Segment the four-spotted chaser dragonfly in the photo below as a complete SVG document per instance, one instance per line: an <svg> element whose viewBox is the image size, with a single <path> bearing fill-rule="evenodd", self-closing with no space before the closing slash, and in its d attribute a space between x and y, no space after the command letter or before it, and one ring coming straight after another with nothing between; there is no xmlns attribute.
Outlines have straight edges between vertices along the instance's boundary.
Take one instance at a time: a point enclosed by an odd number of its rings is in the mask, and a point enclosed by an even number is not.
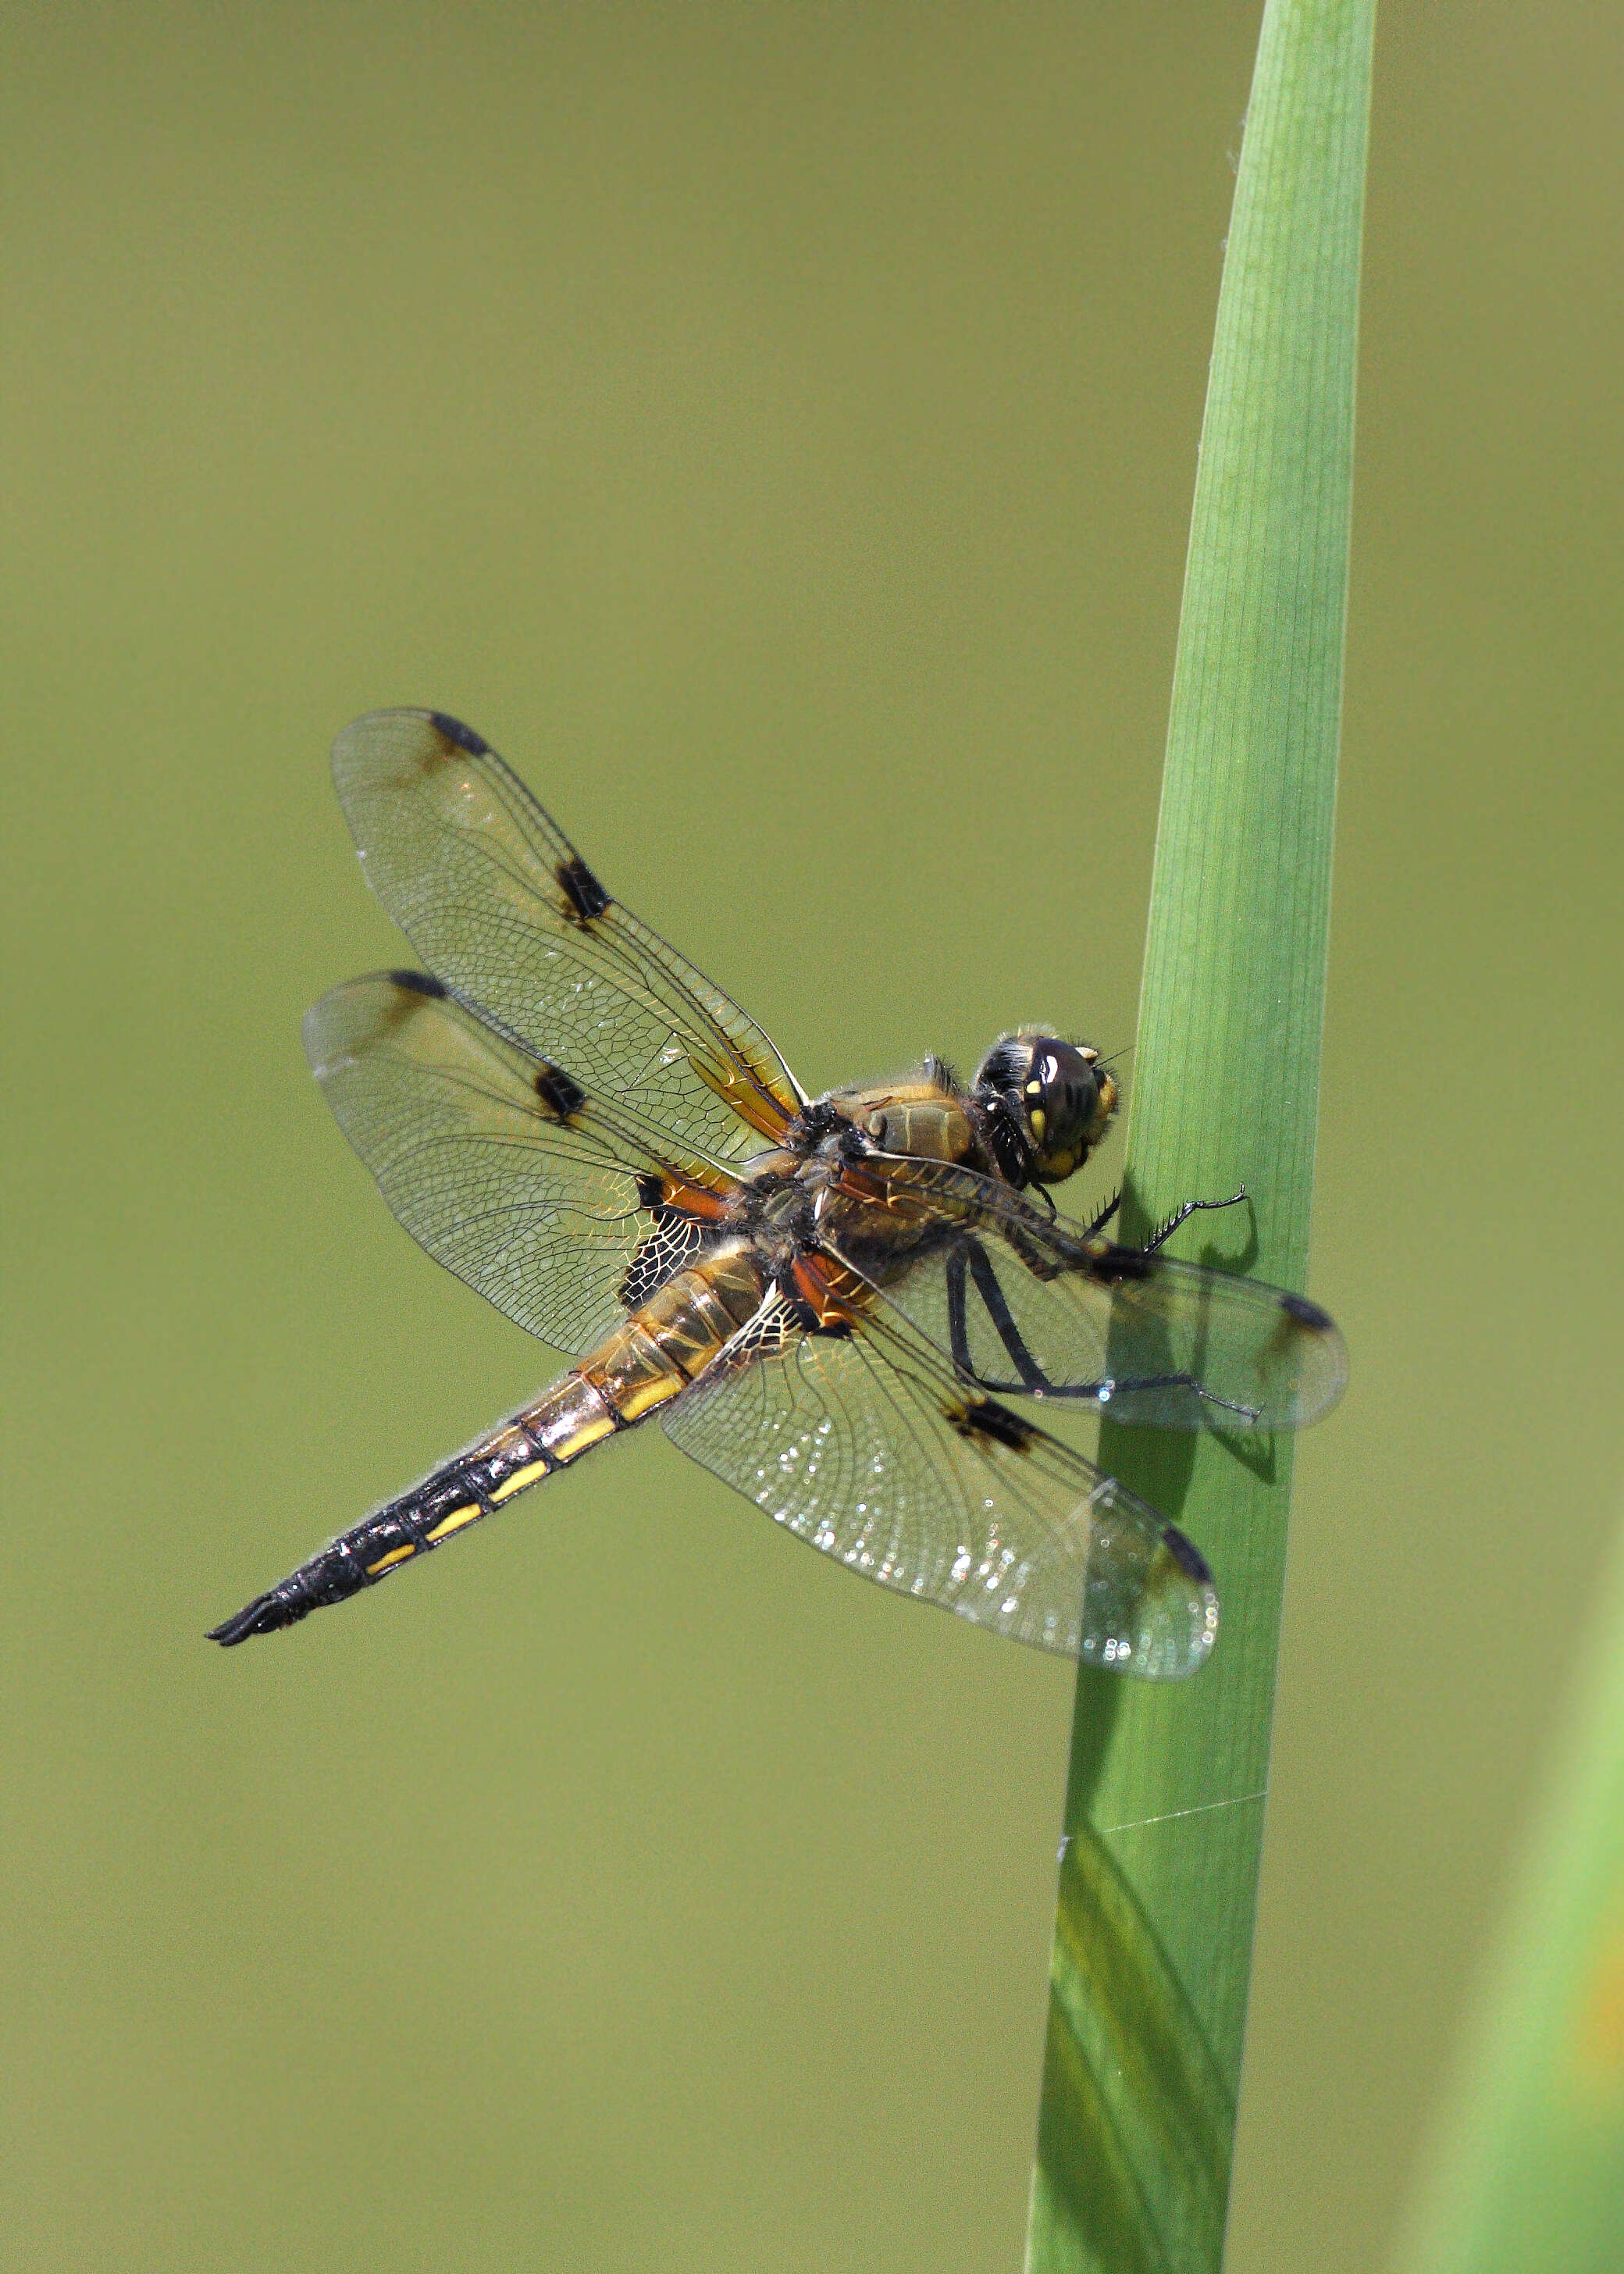
<svg viewBox="0 0 1624 2274"><path fill-rule="evenodd" d="M1028 1196L1076 1171L1112 1120L1117 1085L1094 1050L1032 1028L998 1040L966 1087L937 1059L907 1079L809 1097L755 1022L610 895L515 774L477 734L440 713L402 709L364 716L336 742L335 780L369 882L427 965L340 985L307 1015L305 1049L341 1126L401 1222L432 1256L575 1363L528 1405L341 1536L212 1633L230 1645L352 1595L457 1534L610 1436L658 1412L674 1442L796 1535L868 1577L1033 1645L1150 1677L1188 1675L1212 1648L1219 1607L1198 1549L1150 1506L1001 1400L1013 1394L1164 1427L1294 1427L1319 1418L1341 1393L1344 1354L1331 1319L1303 1298L1166 1257L1111 1242L1104 1224L1073 1224Z"/></svg>

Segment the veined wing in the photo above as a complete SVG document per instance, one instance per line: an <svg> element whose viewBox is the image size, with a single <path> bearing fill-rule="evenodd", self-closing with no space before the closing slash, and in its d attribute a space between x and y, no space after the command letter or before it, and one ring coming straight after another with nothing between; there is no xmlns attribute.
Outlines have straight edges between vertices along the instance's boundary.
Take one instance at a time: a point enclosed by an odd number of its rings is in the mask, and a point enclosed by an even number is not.
<svg viewBox="0 0 1624 2274"><path fill-rule="evenodd" d="M847 1187L861 1205L842 1224L831 1217L826 1244L852 1268L880 1284L886 1298L951 1359L959 1374L1000 1393L1051 1397L1096 1408L1124 1422L1185 1429L1212 1425L1274 1429L1308 1426L1335 1404L1347 1380L1342 1338L1326 1313L1304 1299L1266 1284L1157 1254L1144 1256L1042 1214L1008 1187L966 1170L883 1156L849 1171ZM883 1244L870 1249L862 1239L862 1199L882 1201L889 1224L917 1223L923 1235L908 1266L890 1277Z"/></svg>
<svg viewBox="0 0 1624 2274"><path fill-rule="evenodd" d="M600 1107L568 1073L492 1031L429 975L404 971L354 980L334 990L306 1014L304 1049L340 1124L400 1221L429 1253L523 1327L574 1356L592 1349L631 1300L640 1300L697 1251L733 1179L719 1165L680 1150L616 1103Z"/></svg>
<svg viewBox="0 0 1624 2274"><path fill-rule="evenodd" d="M1185 1537L1121 1485L1008 1409L972 1394L906 1325L886 1319L856 1319L846 1334L807 1331L805 1306L775 1293L662 1417L673 1442L798 1536L865 1577L1036 1646L1152 1678L1182 1677L1203 1663L1217 1630L1218 1602L1206 1564Z"/></svg>
<svg viewBox="0 0 1624 2274"><path fill-rule="evenodd" d="M432 972L531 1050L560 1059L598 1096L622 1098L681 1142L730 1158L777 1137L805 1097L765 1034L693 967L612 898L519 779L474 731L443 715L415 708L373 712L347 727L334 746L335 782L370 884Z"/></svg>

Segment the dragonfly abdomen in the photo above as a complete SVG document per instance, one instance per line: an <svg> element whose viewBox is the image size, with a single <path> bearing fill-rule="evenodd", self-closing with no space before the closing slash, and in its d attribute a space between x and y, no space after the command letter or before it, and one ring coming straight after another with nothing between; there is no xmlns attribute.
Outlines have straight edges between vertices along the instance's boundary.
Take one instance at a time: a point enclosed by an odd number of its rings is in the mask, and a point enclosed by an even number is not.
<svg viewBox="0 0 1624 2274"><path fill-rule="evenodd" d="M763 1290L759 1269L742 1251L723 1250L675 1277L619 1324L598 1349L544 1390L527 1406L327 1546L277 1585L209 1633L225 1646L297 1623L316 1608L346 1600L471 1525L613 1434L637 1423L686 1387L758 1306Z"/></svg>

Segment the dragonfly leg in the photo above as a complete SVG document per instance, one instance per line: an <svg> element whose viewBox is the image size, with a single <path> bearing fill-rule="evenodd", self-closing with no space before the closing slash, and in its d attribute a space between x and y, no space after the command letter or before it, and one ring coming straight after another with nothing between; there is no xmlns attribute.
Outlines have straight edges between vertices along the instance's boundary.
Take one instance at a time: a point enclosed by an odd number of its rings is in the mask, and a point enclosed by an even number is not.
<svg viewBox="0 0 1624 2274"><path fill-rule="evenodd" d="M966 1267L963 1246L956 1246L949 1253L946 1269L951 1354L956 1370L969 1380L976 1379L968 1344L966 1315Z"/></svg>
<svg viewBox="0 0 1624 2274"><path fill-rule="evenodd" d="M1222 1397L1185 1370L1155 1375L1104 1378L1084 1383L1056 1383L1036 1362L1012 1315L991 1261L979 1241L966 1237L947 1259L947 1284L951 1351L957 1370L992 1392L1057 1398L1095 1406L1103 1412L1135 1394L1155 1390L1184 1390L1192 1398L1251 1426L1259 1418L1256 1410ZM978 1372L972 1360L967 1324L967 1291L972 1279L1019 1378L1001 1381ZM1230 1202L1186 1204L1184 1216L1203 1207L1234 1205Z"/></svg>
<svg viewBox="0 0 1624 2274"><path fill-rule="evenodd" d="M1193 1213L1224 1209L1238 1204L1247 1198L1246 1186L1242 1182L1236 1193L1225 1199L1212 1201L1194 1200L1187 1201L1176 1209L1142 1246L1132 1252L1148 1256L1159 1250L1188 1217Z"/></svg>
<svg viewBox="0 0 1624 2274"><path fill-rule="evenodd" d="M959 1372L987 1387L1039 1396L1055 1394L1055 1388L1033 1357L1011 1312L1001 1284L981 1242L968 1236L949 1254L946 1270L951 1353ZM1013 1382L991 1382L978 1373L972 1359L967 1327L967 1269L1019 1378Z"/></svg>
<svg viewBox="0 0 1624 2274"><path fill-rule="evenodd" d="M1056 1393L1063 1396L1093 1399L1103 1414L1115 1404L1119 1404L1135 1393L1169 1389L1184 1390L1202 1405L1213 1407L1250 1427L1259 1419L1259 1410L1224 1397L1205 1386L1196 1376L1187 1372L1174 1372L1158 1376L1119 1377Z"/></svg>
<svg viewBox="0 0 1624 2274"><path fill-rule="evenodd" d="M1083 1236L1089 1239L1099 1235L1118 1213L1124 1195L1121 1188L1083 1229Z"/></svg>

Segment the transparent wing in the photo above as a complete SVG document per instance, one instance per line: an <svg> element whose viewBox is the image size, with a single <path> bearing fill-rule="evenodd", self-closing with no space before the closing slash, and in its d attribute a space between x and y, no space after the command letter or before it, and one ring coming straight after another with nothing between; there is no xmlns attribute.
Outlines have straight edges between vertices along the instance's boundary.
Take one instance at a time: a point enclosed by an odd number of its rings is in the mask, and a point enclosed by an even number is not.
<svg viewBox="0 0 1624 2274"><path fill-rule="evenodd" d="M1042 1214L1007 1187L972 1171L887 1156L856 1167L847 1178L849 1213L832 1212L820 1228L826 1246L883 1291L968 1378L999 1393L1054 1397L1095 1407L1123 1421L1181 1429L1214 1424L1270 1429L1305 1427L1330 1409L1346 1384L1346 1352L1333 1321L1308 1300L1263 1284L1158 1255L1144 1256ZM884 1239L869 1241L864 1226L882 1222Z"/></svg>
<svg viewBox="0 0 1624 2274"><path fill-rule="evenodd" d="M529 1331L573 1355L592 1349L631 1299L641 1300L703 1244L705 1220L718 1213L730 1178L699 1158L663 1152L630 1116L598 1108L568 1073L492 1032L427 975L395 973L354 980L331 991L305 1017L305 1050L343 1132L373 1175L395 1216L430 1254Z"/></svg>
<svg viewBox="0 0 1624 2274"><path fill-rule="evenodd" d="M663 1424L674 1443L801 1538L865 1577L1032 1645L1152 1678L1182 1677L1203 1663L1217 1630L1218 1601L1203 1560L1180 1532L1118 1483L1005 1408L973 1397L907 1329L867 1320L843 1336L804 1330L805 1307L773 1295L698 1380L665 1410Z"/></svg>
<svg viewBox="0 0 1624 2274"><path fill-rule="evenodd" d="M679 1140L729 1158L776 1136L805 1099L771 1043L734 1004L607 893L575 849L507 764L472 730L437 712L405 709L371 712L340 734L333 753L335 781L370 885L433 973L530 1049L564 1062L590 1091L627 1101Z"/></svg>

